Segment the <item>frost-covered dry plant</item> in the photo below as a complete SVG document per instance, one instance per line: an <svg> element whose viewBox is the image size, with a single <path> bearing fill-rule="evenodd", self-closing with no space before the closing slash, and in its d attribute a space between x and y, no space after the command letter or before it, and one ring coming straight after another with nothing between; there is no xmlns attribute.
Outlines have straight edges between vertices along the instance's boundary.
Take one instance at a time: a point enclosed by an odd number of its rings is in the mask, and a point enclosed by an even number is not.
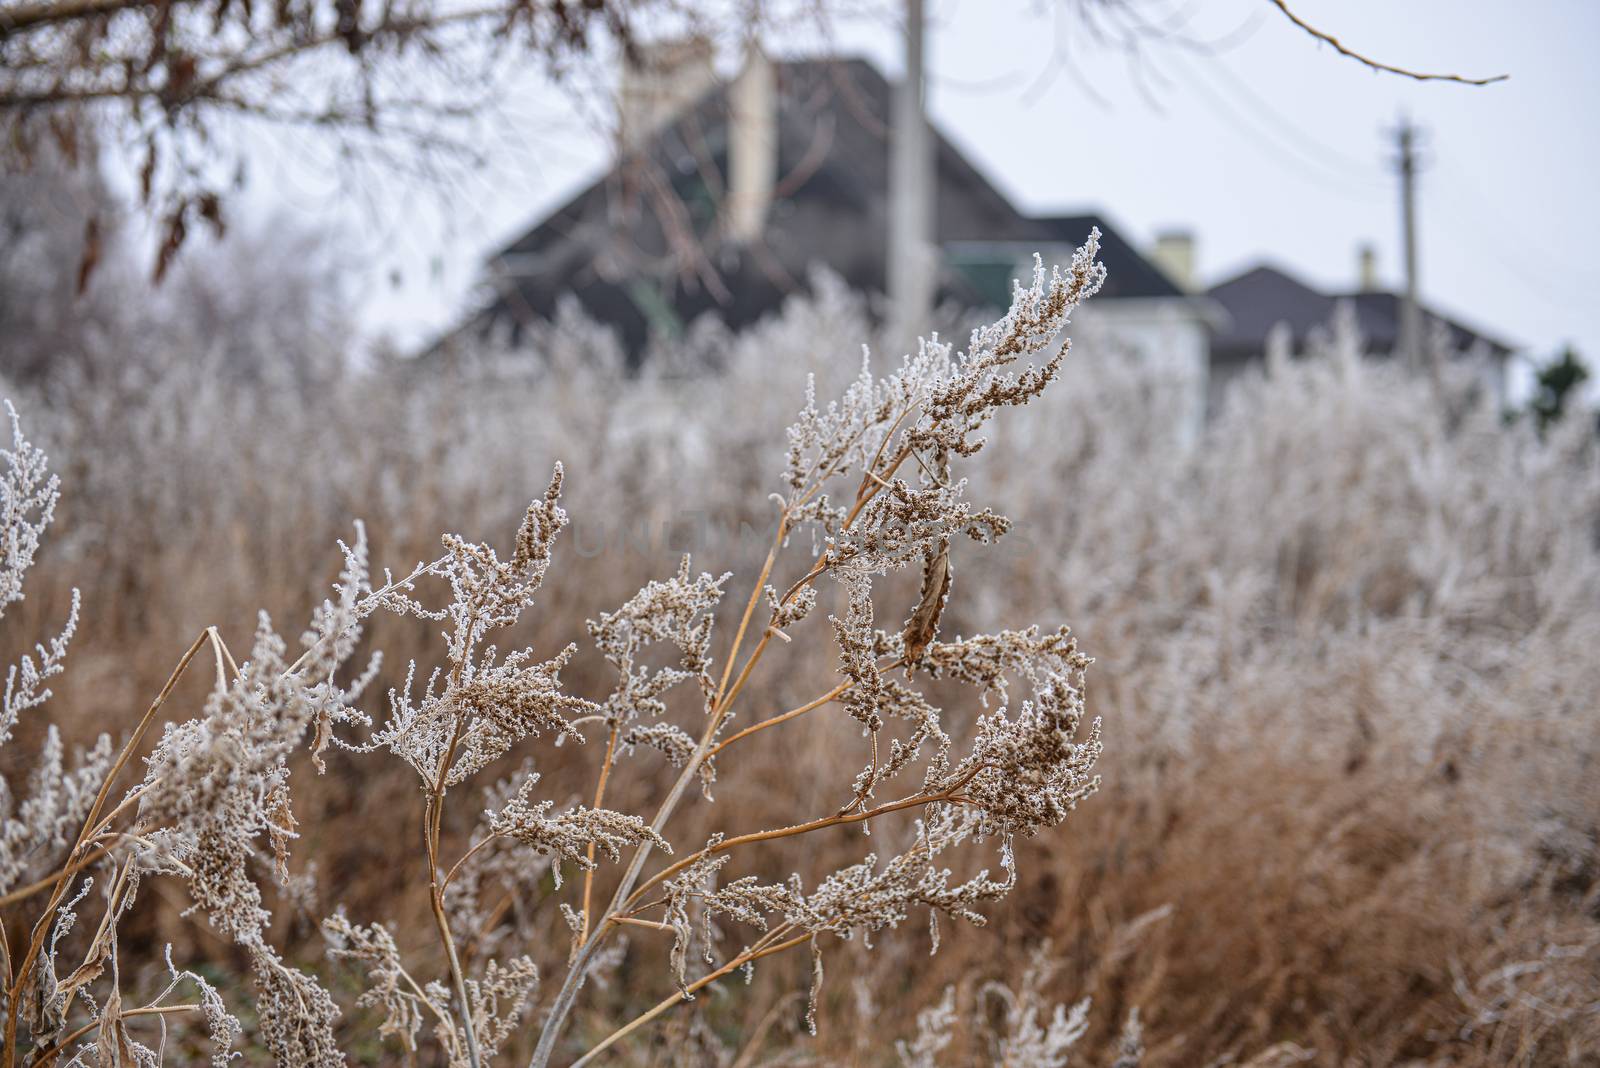
<svg viewBox="0 0 1600 1068"><path fill-rule="evenodd" d="M275 944L270 898L297 899L296 753L322 773L334 758L359 766L387 757L413 777L420 799L420 877L433 937L340 909L321 924L331 962L364 974L364 989L345 1007L369 1015L393 1052L474 1068L508 1057L531 1029L531 1065L590 1062L720 979L791 948L810 953L812 1030L830 948L925 918L937 952L941 917L983 925L986 907L1018 886L1018 842L1057 826L1099 785L1100 722L1085 723L1084 657L1066 630L1020 629L952 639L945 619L957 564L1008 533L1011 521L971 499L964 472L997 413L1035 401L1058 376L1068 349L1060 331L1103 280L1095 232L1065 270L1037 271L1001 321L974 331L964 352L933 336L886 379L863 367L838 400L821 404L813 387L790 434L770 544L724 649L714 625L733 574L696 573L690 560L588 624L589 645L613 676L608 693L578 697L562 679L580 649L519 646L510 635L558 572L566 514L561 465L522 516L509 551L449 534L437 559L376 579L359 525L331 597L315 607L296 654L263 612L247 656L236 659L215 627L201 632L119 752L106 737L69 765L52 731L17 820L7 821L1 905L30 907L21 938L5 937L5 1063L162 1063L170 1031L203 1022L217 1065L242 1037L288 1067L346 1063L336 990ZM736 775L743 755L765 743L786 746L834 704L860 735L824 809L697 839L673 832L675 813ZM201 975L168 962L157 984L124 943L125 924L155 885L183 884L190 907L246 966L253 994L245 1028ZM624 932L669 958L659 1002L595 1039L567 1040L567 1025L589 982L620 966ZM18 431L6 463L4 603L15 601L56 502L56 485ZM852 862L770 879L757 859L764 844L849 826L867 830L884 846ZM365 707L383 668L366 632L380 614L438 630L436 646L412 660L380 719ZM748 713L774 663L817 642L834 652L806 661L814 694L783 713ZM44 703L73 631L12 671L2 742L21 714ZM644 815L613 806L618 764L657 751L677 773ZM215 683L191 719L164 722L136 785L119 787L192 665L211 662ZM1076 1023L1037 1024L1030 1000L1006 1038L1013 1059L1066 1048ZM545 788L563 746L583 747L593 794L580 801ZM448 802L464 791L485 801L469 838ZM476 781L512 756L523 761L507 780ZM920 590L894 582L901 572L920 575ZM543 920L559 910L564 934Z"/></svg>
<svg viewBox="0 0 1600 1068"><path fill-rule="evenodd" d="M1097 351L1087 315L1075 325L1072 375L985 429L986 447L945 474L926 445L901 463L908 491L926 491L924 471L984 488L965 517L982 534L987 503L1016 522L990 551L956 531L895 574L873 575L872 622L844 567L783 597L827 548L907 555L888 534L874 544L799 524L746 628L745 646L774 631L719 736L696 766L635 883L689 859L650 889L650 909L605 925L558 1055L578 1052L702 977L793 916L815 925L823 891L888 893L918 930L841 941L826 933L815 1037L808 1034L810 944L760 959L760 983L712 983L608 1051L617 1062L710 1065L882 1063L953 983L961 1006L943 1064L992 1061L1003 1005L976 992L989 979L1015 989L1036 945L1050 938L1059 970L1041 983L1038 1019L1092 996L1088 1031L1070 1051L1075 1063L1114 1064L1125 1020L1138 1007L1148 1068L1217 1064L1579 1065L1600 1042L1599 777L1600 659L1600 474L1591 423L1572 417L1544 435L1383 361L1362 359L1348 321L1241 382L1196 441L1181 386L1159 367ZM620 835L613 864L595 810L650 817L697 754L729 642L773 540L772 472L788 469L786 425L813 372L818 397L842 396L856 379L858 342L873 335L865 299L827 282L750 331L696 327L673 369L618 376L614 341L577 317L531 334L543 361L507 352L489 370L433 365L330 380L311 393L275 381L244 390L187 342L127 341L160 355L119 361L107 379L67 378L22 406L68 486L27 586L0 626L10 661L40 657L24 636L59 634L78 585L88 605L49 705L24 714L0 762L25 818L3 824L22 890L54 875L116 754L94 755L95 737L164 686L172 654L211 621L238 647L262 605L284 620L313 611L306 575L362 514L373 560L433 559L439 529L512 533L527 515L506 487L544 488L559 457L574 502L534 609L485 641L537 654L511 667L500 653L455 696L514 694L517 724L483 723L462 746L499 746L504 731L541 730L455 789L441 823L443 897L481 1050L515 1017L497 1059L523 1063L564 980L577 931L588 941L639 847ZM296 825L282 883L267 830L252 861L281 962L323 982L343 1010L333 1032L352 1063L403 1061L412 1032L422 1064L465 1046L421 847L427 724L448 686L448 650L435 633L453 622L367 614L356 669L333 676L339 690L374 669L366 697L322 701L292 768ZM941 917L941 950L930 959L919 895L1010 882L996 839L939 859L949 882L907 883L890 863L947 830L916 807L863 821L856 790L874 780L868 810L912 795L941 751L952 772L971 752L983 718L1032 696L1028 666L1073 670L1068 636L1018 622L1067 620L1097 659L1085 719L1106 718L1105 787L1046 848L1020 848L1014 888L980 933ZM181 916L182 873L149 881L118 930L124 990L160 991L171 981L160 948L217 986L257 1047L247 950L223 950L204 910ZM140 1042L169 1029L169 1061L209 1057L205 1030L187 1010L128 1017ZM114 872L101 871L59 944L68 975L87 952ZM3 912L18 960L54 879ZM838 826L715 850L724 841L844 813ZM434 613L453 599L442 575L418 575L413 595ZM420 730L390 750L389 688ZM900 659L933 613L939 628L907 680ZM205 700L205 679L187 677L167 703ZM372 954L386 931L409 980ZM361 939L318 927L338 905ZM857 482L841 481L825 508L853 505ZM194 655L208 677L220 653L208 637ZM187 980L156 1008L199 1002ZM1026 761L1026 749L994 737L994 753ZM617 727L604 791L597 769ZM590 703L552 710L552 692Z"/></svg>
<svg viewBox="0 0 1600 1068"><path fill-rule="evenodd" d="M983 1049L983 1061L999 1068L1065 1068L1073 1061L1073 1051L1089 1030L1090 998L1084 998L1072 1005L1046 1003L1043 987L1058 967L1052 960L1049 941L1037 946L1014 986L994 980L978 988L966 1016L976 1045ZM939 1001L917 1013L915 1037L895 1043L902 1068L940 1068L942 1064L972 1063L952 1056L953 1033L963 1022L963 1013L958 1010L958 989L954 984L946 987ZM1137 1008L1129 1014L1119 1037L1112 1068L1139 1068L1144 1054Z"/></svg>

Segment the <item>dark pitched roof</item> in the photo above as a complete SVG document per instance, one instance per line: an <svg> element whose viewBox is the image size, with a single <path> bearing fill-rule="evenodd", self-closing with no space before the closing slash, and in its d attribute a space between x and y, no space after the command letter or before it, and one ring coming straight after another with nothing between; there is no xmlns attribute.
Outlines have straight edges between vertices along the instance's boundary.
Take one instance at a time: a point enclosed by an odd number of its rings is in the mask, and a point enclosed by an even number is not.
<svg viewBox="0 0 1600 1068"><path fill-rule="evenodd" d="M787 295L803 289L813 264L825 265L857 290L880 294L886 287L889 153L887 130L893 88L876 68L861 58L777 62L778 191L761 241L746 248L718 241L715 230L729 141L727 89L716 88L648 143L643 160L619 164L490 260L495 297L475 321L481 326L550 318L561 295L571 292L590 315L619 329L627 349L637 357L653 331L671 331L712 310L737 329L776 310ZM971 303L996 303L990 278L1004 271L998 299L1008 300L1010 274L1027 253L1081 243L1093 224L1103 229L1103 258L1110 275L1106 296L1177 296L1179 291L1097 215L1026 218L944 137L935 132L935 234L941 246L987 246L994 256L988 274L946 267L940 278L939 297ZM669 241L669 226L695 234L695 241ZM704 250L700 263L680 258L685 246Z"/></svg>
<svg viewBox="0 0 1600 1068"><path fill-rule="evenodd" d="M1121 232L1102 215L1092 213L1029 218L1024 220L1020 243L1042 242L1048 237L1061 246L1077 246L1083 242L1091 228L1098 227L1102 233L1099 258L1107 269L1107 279L1099 294L1100 298L1138 298L1161 297L1179 298L1186 295L1169 277L1122 237Z"/></svg>
<svg viewBox="0 0 1600 1068"><path fill-rule="evenodd" d="M1401 297L1391 292L1375 291L1330 294L1317 291L1281 269L1263 263L1211 288L1207 294L1226 311L1229 322L1213 336L1211 352L1213 361L1241 360L1257 357L1264 351L1267 335L1279 323L1287 324L1297 348L1312 330L1329 324L1339 303L1350 302L1367 351L1389 354L1399 345ZM1483 343L1494 356L1504 357L1512 351L1512 346L1425 306L1424 316L1442 323L1450 332L1453 347L1461 352Z"/></svg>

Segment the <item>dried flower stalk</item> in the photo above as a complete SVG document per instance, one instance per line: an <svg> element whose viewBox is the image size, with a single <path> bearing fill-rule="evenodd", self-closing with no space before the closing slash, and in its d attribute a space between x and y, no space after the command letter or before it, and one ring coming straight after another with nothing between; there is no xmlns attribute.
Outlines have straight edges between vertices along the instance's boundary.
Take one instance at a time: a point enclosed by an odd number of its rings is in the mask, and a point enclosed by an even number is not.
<svg viewBox="0 0 1600 1068"><path fill-rule="evenodd" d="M951 641L939 635L958 556L1005 536L1011 522L971 499L959 465L984 448L983 429L998 412L1033 401L1059 374L1068 348L1057 340L1071 312L1102 283L1095 232L1065 271L1038 268L1003 320L975 331L965 352L932 336L887 379L863 370L838 401L819 407L813 391L792 428L774 538L718 667L714 624L730 575L696 574L689 562L588 624L588 640L615 672L615 686L594 700L568 693L561 676L578 650L500 649L494 639L533 609L567 523L561 466L525 513L505 557L489 544L449 534L437 559L375 583L362 528L347 546L334 594L315 609L296 655L263 614L247 656L237 661L214 629L198 637L117 757L105 738L69 768L57 736L50 734L21 829L0 834L0 894L46 897L20 960L7 959L5 1068L13 1066L25 1024L34 1065L65 1056L157 1063L161 1050L136 1041L129 1020L198 1014L208 1025L221 1064L240 1030L207 985L194 1005L164 1004L173 987L124 1009L115 930L151 878L182 882L197 912L248 961L255 990L255 1038L281 1065L343 1065L335 1025L342 1008L314 975L290 965L266 936L272 919L259 873L290 887L297 831L290 757L303 746L320 774L334 750L365 760L385 753L418 777L428 897L441 964L417 955L399 931L337 911L322 924L331 957L361 969L367 985L353 1007L379 1014L378 1033L411 1055L431 1041L450 1065L479 1068L513 1046L526 1018L543 1019L531 1065L550 1063L581 988L615 954L620 930L671 939L672 989L656 1006L599 1041L576 1063L587 1063L719 978L801 945L812 953L811 1024L830 939L866 938L925 913L937 951L939 916L983 925L984 909L1017 885L1015 842L1056 826L1098 786L1099 724L1083 728L1085 658L1065 631L1017 630ZM675 853L666 829L695 782L707 798L732 749L836 703L864 732L861 771L840 787L840 806L783 826L714 838L645 875L651 855ZM585 744L603 738L591 805L540 797L535 760L492 788L473 839L457 850L445 815L451 794L536 738ZM839 869L774 882L726 875L753 847L837 827L878 822L899 811L915 817L880 833L890 848ZM15 431L5 482L0 610L16 599L58 494L40 455ZM769 653L813 634L834 645L839 668L813 699L734 731L737 705ZM355 665L369 618L383 611L441 625L436 661L409 665L381 723L363 708L382 660ZM530 1013L540 977L534 959L557 956L514 916L547 874L560 896L567 867L583 872L581 892L559 902L573 934L569 962L546 1013ZM209 646L217 682L195 716L165 724L138 782L113 803L114 785L186 671ZM660 752L678 773L652 816L604 807L614 768L642 748ZM72 633L76 607L61 637L13 671L0 726L1 745L22 713L43 703ZM918 681L951 678L972 688L974 708L954 731ZM922 573L921 593L882 630L879 579L910 567ZM78 962L81 912L97 887L104 907ZM995 851L999 873L954 874L974 848ZM843 614L812 623L828 583L843 593ZM597 908L596 881L605 865L622 865L607 903ZM816 537L817 551L797 561L789 550L801 532ZM719 945L736 928L755 936L737 951ZM52 873L29 869L41 851L60 857ZM696 706L699 722L686 728L676 710ZM1040 1048L1062 1045L1052 1024ZM174 984L198 978L169 966ZM1011 706L1009 685L1028 694Z"/></svg>

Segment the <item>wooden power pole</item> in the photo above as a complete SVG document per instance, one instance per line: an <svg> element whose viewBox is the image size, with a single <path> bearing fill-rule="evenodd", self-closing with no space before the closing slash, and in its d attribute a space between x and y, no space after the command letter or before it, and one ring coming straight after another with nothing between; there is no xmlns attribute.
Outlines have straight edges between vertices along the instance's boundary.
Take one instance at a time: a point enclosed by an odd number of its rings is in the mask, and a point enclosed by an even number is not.
<svg viewBox="0 0 1600 1068"><path fill-rule="evenodd" d="M925 21L923 0L905 0L905 72L895 97L891 133L891 166L888 211L887 286L890 305L890 329L896 343L904 342L926 328L932 308L937 265L934 244L934 154L925 110L924 67Z"/></svg>
<svg viewBox="0 0 1600 1068"><path fill-rule="evenodd" d="M1422 319L1419 301L1419 275L1417 237L1416 183L1418 170L1417 147L1420 131L1404 116L1395 130L1397 148L1396 163L1400 178L1401 196L1401 213L1405 276L1405 290L1401 308L1399 347L1407 366L1415 372L1424 368Z"/></svg>

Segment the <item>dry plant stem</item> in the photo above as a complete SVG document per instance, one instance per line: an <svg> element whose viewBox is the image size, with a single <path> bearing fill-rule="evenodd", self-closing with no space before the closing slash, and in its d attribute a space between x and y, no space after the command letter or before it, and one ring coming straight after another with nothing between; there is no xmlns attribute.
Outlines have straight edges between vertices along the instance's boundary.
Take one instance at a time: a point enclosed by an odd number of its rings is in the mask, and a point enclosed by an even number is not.
<svg viewBox="0 0 1600 1068"><path fill-rule="evenodd" d="M380 600L384 595L406 586L426 574L431 573L434 567L438 565L439 561L426 564L420 564L405 578L392 581L370 595L369 600ZM281 678L286 678L297 673L301 667L329 641L337 635L327 634L309 647L282 673Z"/></svg>
<svg viewBox="0 0 1600 1068"><path fill-rule="evenodd" d="M562 1026L583 983L595 953L604 940L611 925L602 923L597 925L593 936L582 945L570 966L562 986L553 1004L530 1063L530 1068L542 1068L549 1063ZM696 750L677 778L652 823L652 828L658 832L677 805L710 749L716 723L716 715ZM645 845L636 850L606 910L607 918L618 914L639 875L648 856L649 846Z"/></svg>
<svg viewBox="0 0 1600 1068"><path fill-rule="evenodd" d="M612 923L636 926L657 930L670 932L674 929L669 925L662 923L624 915L614 915L609 918Z"/></svg>
<svg viewBox="0 0 1600 1068"><path fill-rule="evenodd" d="M790 837L830 827L860 822L893 812L934 803L958 801L953 790L936 794L918 794L866 810L839 814L785 827L750 833L727 839L689 855L656 873L640 885L629 900L630 904L654 886L678 873L698 860L726 852L741 845Z"/></svg>
<svg viewBox="0 0 1600 1068"><path fill-rule="evenodd" d="M595 953L604 940L610 925L604 923L597 925L593 936L582 945L570 965L562 987L553 1003L538 1044L530 1061L530 1068L544 1068L552 1056L561 1028L584 981ZM657 832L688 786L710 744L711 735L708 731L693 757L680 773L652 824ZM648 846L641 846L634 854L606 911L608 918L618 912L647 860Z"/></svg>
<svg viewBox="0 0 1600 1068"><path fill-rule="evenodd" d="M776 999L745 1040L741 1051L730 1068L750 1068L768 1034L786 1007L805 998L805 992L793 992Z"/></svg>
<svg viewBox="0 0 1600 1068"><path fill-rule="evenodd" d="M444 899L444 889L447 880L441 880L438 857L446 779L460 737L463 721L458 715L450 741L443 752L430 789L424 815L424 843L430 879L430 904L447 959L460 1008L460 1020L471 1068L481 1068L482 1062L472 1019L472 1011L456 946L450 930ZM459 681L459 668L453 681Z"/></svg>
<svg viewBox="0 0 1600 1068"><path fill-rule="evenodd" d="M491 834L474 843L456 862L446 874L441 883L441 888L447 889L458 873L460 869L472 856L495 841L498 836Z"/></svg>
<svg viewBox="0 0 1600 1068"><path fill-rule="evenodd" d="M798 707L756 723L739 731L716 744L708 753L708 757L714 757L728 746L741 739L819 708L838 698L852 685L847 681L815 699Z"/></svg>
<svg viewBox="0 0 1600 1068"><path fill-rule="evenodd" d="M213 649L214 656L216 660L217 686L219 690L226 690L228 683L228 668L231 668L234 677L242 677L236 662L227 648L215 626L209 626L206 631L206 635Z"/></svg>
<svg viewBox="0 0 1600 1068"><path fill-rule="evenodd" d="M584 874L580 927L574 945L574 953L587 939L590 926L592 895L595 867L596 846L592 841L587 848L586 855L589 865ZM602 767L599 774L592 809L599 810L602 806L606 787L614 756L620 728L619 724L611 727Z"/></svg>
<svg viewBox="0 0 1600 1068"><path fill-rule="evenodd" d="M592 1063L604 1051L634 1031L650 1022L684 1000L685 993L680 990L612 1033L572 1064L571 1068L581 1068ZM790 949L805 943L813 937L810 933L803 933L787 940L748 951L733 959L715 971L688 985L687 993L692 994L720 978L750 962Z"/></svg>
<svg viewBox="0 0 1600 1068"><path fill-rule="evenodd" d="M663 802L650 826L659 834L712 749L714 739L730 707L770 643L771 631L765 631L730 687L728 680L748 627L790 528L791 508L786 506L779 522L776 535L752 590L730 649L705 733ZM528 1068L544 1068L548 1065L560 1033L596 951L613 925L602 922L576 955L552 1006ZM638 899L633 889L652 847L646 842L636 850L606 910L608 917L626 912L626 903ZM882 487L864 474L853 506L842 524L848 528ZM824 550L808 573L785 593L780 603L786 603L826 571L827 554ZM869 818L881 810L874 810L849 817L835 816L819 822L819 827ZM904 447L887 466L883 478L891 477L908 456ZM885 435L866 470L871 474L892 435L892 430ZM911 805L939 798L922 798ZM804 833L787 828L784 833Z"/></svg>
<svg viewBox="0 0 1600 1068"><path fill-rule="evenodd" d="M788 530L789 514L787 509L779 521L777 533L745 609L741 624L729 653L718 695L709 712L707 726L695 750L668 792L651 823L652 830L660 833L709 753L734 692L724 691L732 664ZM570 965L562 986L553 1003L529 1064L531 1068L543 1068L549 1063L565 1021L582 986L595 953L612 926L603 922L595 926L594 935L582 944ZM607 917L620 914L649 855L651 845L644 843L635 851L606 910ZM749 664L741 678L748 676Z"/></svg>
<svg viewBox="0 0 1600 1068"><path fill-rule="evenodd" d="M92 846L92 850L60 869L32 883L19 888L0 898L0 910L54 886L57 880L65 876L69 877L79 871L97 862L108 854L109 849L96 841Z"/></svg>
<svg viewBox="0 0 1600 1068"><path fill-rule="evenodd" d="M86 847L99 851L92 854L87 854L58 870L32 883L12 891L0 898L0 910L53 886L57 879L74 874L98 861L108 853L108 849L101 842L111 822L150 789L161 781L159 777L134 789L116 807L106 814L85 840ZM0 951L8 951L8 947L0 942ZM119 837L134 837L126 834Z"/></svg>
<svg viewBox="0 0 1600 1068"><path fill-rule="evenodd" d="M968 800L957 791L983 769L981 765L965 775L947 791L936 795L915 795L871 809L819 819L803 824L753 833L726 840L692 855L661 871L641 885L629 900L630 904L651 888L699 859L721 853L740 845L795 836L828 827L855 823L900 810L935 803L963 804ZM792 928L786 923L765 935L753 948L687 988L691 994L707 984L748 962L804 943L815 936L806 933L776 945L771 944ZM634 1030L662 1014L684 999L681 992L666 999L605 1039L573 1064L573 1068L589 1063L593 1057ZM610 921L656 927L664 926L613 912Z"/></svg>
<svg viewBox="0 0 1600 1068"><path fill-rule="evenodd" d="M94 935L90 940L88 953L83 960L82 968L90 965L92 956L118 911L127 883L127 877L132 865L132 857L125 859L119 869L107 902L107 907ZM62 1019L67 1018L78 992L75 988L66 998L61 1011Z"/></svg>
<svg viewBox="0 0 1600 1068"><path fill-rule="evenodd" d="M74 1042L84 1037L101 1025L96 1019L81 1026L38 1054L33 1063L33 1068L42 1068L56 1060L63 1051ZM122 1019L146 1016L174 1014L183 1012L198 1011L201 1007L198 1003L168 1006L148 1006L120 1012L118 1016Z"/></svg>
<svg viewBox="0 0 1600 1068"><path fill-rule="evenodd" d="M469 1061L473 1068L481 1068L481 1061L471 1016L471 1011L458 954L449 926L443 898L443 884L438 877L436 858L437 854L434 826L438 820L434 814L437 807L430 801L425 832L431 877L430 894L430 906L445 950L457 997L461 1005L461 1022L466 1041Z"/></svg>
<svg viewBox="0 0 1600 1068"><path fill-rule="evenodd" d="M722 709L731 671L766 582L775 564L784 539L789 531L790 513L786 508L779 521L775 538L748 599L726 660L713 705L713 709L718 711Z"/></svg>
<svg viewBox="0 0 1600 1068"><path fill-rule="evenodd" d="M107 774L86 817L65 864L56 878L50 899L33 929L28 948L7 991L9 1010L6 1016L4 1038L4 1068L14 1068L16 1053L21 991L27 982L57 910L68 888L73 866L90 840L90 830L98 825L101 811L115 781L137 750L143 736L204 644L209 641L211 632L209 628L197 637L182 657L136 727Z"/></svg>

